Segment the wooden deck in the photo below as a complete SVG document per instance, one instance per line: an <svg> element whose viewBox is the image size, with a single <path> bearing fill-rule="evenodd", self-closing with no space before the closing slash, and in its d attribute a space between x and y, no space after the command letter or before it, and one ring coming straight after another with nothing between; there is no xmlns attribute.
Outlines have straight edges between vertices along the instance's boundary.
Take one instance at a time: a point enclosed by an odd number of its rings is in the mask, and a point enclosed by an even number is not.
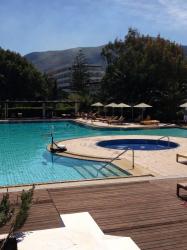
<svg viewBox="0 0 187 250"><path fill-rule="evenodd" d="M137 244L141 249L178 250L187 249L187 205L176 197L176 186L177 180L158 180L156 181L148 181L133 183L107 184L101 185L55 189L39 190L35 190L34 203L31 209L29 217L22 230L25 231L64 226L59 217L59 214L86 211L90 213L101 228L106 234L125 236L130 236ZM11 199L16 200L16 193L11 193ZM0 229L0 232L3 233L8 229L5 227Z"/></svg>

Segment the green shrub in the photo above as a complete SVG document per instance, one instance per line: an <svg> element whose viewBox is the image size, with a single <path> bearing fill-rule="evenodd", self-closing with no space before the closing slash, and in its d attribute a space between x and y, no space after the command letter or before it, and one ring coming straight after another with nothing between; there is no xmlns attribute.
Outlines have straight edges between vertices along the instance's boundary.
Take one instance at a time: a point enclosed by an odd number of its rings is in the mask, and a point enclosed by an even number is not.
<svg viewBox="0 0 187 250"><path fill-rule="evenodd" d="M11 208L9 198L9 194L7 193L5 194L4 194L0 204L0 226L3 226L11 217L13 213L13 210L15 210Z"/></svg>
<svg viewBox="0 0 187 250"><path fill-rule="evenodd" d="M30 190L27 191L23 190L21 196L21 203L19 211L16 217L15 222L13 226L13 231L17 231L16 230L21 228L25 222L28 216L28 212L30 208L32 201L34 189L34 185Z"/></svg>

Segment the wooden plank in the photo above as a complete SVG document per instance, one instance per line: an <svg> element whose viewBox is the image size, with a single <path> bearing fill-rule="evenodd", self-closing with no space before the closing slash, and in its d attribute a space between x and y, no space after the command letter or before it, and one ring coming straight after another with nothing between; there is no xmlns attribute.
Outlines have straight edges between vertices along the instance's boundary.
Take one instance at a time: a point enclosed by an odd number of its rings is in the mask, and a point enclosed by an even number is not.
<svg viewBox="0 0 187 250"><path fill-rule="evenodd" d="M34 193L33 201L34 201L30 209L28 218L21 230L22 231L28 231L44 229L51 228L55 228L63 226L63 224L55 207L49 195L47 190L36 190ZM0 234L6 233L9 231L10 225L12 223L8 222L4 227L0 228ZM20 193L10 193L10 199L13 204L17 199L17 194L20 198ZM18 208L20 203L18 202L17 208Z"/></svg>
<svg viewBox="0 0 187 250"><path fill-rule="evenodd" d="M101 228L107 233L124 236L131 236L142 249L152 249L157 248L164 249L169 246L169 249L177 249L177 242L179 243L180 249L186 249L185 244L181 244L181 240L185 234L180 235L181 223L185 223L187 228L187 209L183 206L181 206L181 201L177 199L175 194L169 192L169 186L168 182L166 190L162 181L161 186L156 183L156 185L148 183L129 185L109 185L98 187L77 188L54 190L49 190L60 213L64 213L80 211L89 211ZM147 234L151 228L155 229L156 227L160 227L156 234ZM163 231L164 235L163 237L162 230L162 226L167 226L167 230L174 227L176 230L170 230L168 235L165 228ZM176 190L175 183L172 183L171 191ZM139 236L133 234L133 230L139 230Z"/></svg>
<svg viewBox="0 0 187 250"><path fill-rule="evenodd" d="M30 230L34 230L64 226L60 220L59 214L68 213L88 211L92 215L96 222L105 233L115 235L124 236L128 236L132 238L142 250L157 249L167 250L178 249L183 250L187 249L187 208L182 201L177 198L175 193L177 180L164 180L160 181L156 181L133 183L124 183L77 187L43 190L36 190L34 196L34 201L28 219L23 228L24 231ZM10 194L12 200L16 200L17 193Z"/></svg>

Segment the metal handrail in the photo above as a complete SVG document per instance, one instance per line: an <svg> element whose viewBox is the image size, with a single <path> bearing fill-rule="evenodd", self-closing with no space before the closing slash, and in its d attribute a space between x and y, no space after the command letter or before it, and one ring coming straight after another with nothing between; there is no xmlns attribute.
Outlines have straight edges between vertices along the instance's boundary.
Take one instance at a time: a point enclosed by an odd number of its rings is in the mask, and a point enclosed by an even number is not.
<svg viewBox="0 0 187 250"><path fill-rule="evenodd" d="M168 136L164 136L160 137L157 141L159 141L165 138L169 139L168 140L168 147L170 142L170 137Z"/></svg>
<svg viewBox="0 0 187 250"><path fill-rule="evenodd" d="M50 148L51 152L54 152L54 148L53 145L55 145L57 149L65 151L67 150L66 147L63 148L58 145L57 144L54 140L53 133L51 133L51 143Z"/></svg>
<svg viewBox="0 0 187 250"><path fill-rule="evenodd" d="M110 161L105 164L105 165L100 168L100 170L110 164L114 161L118 159L121 155L125 154L127 151L132 150L132 168L133 170L135 166L134 165L134 150L130 148L125 149L122 153L121 153L115 157Z"/></svg>

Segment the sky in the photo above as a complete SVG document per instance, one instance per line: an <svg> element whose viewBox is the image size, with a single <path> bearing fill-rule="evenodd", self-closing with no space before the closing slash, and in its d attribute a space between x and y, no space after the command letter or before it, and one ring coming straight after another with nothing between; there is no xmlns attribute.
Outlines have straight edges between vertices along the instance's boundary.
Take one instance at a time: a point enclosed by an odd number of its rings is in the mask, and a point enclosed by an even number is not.
<svg viewBox="0 0 187 250"><path fill-rule="evenodd" d="M114 40L116 38L123 39L127 33L129 27L136 28L140 33L155 36L159 34L163 37L187 46L187 0L0 0L0 47L18 52L23 55L31 52L53 50L59 50L77 47L89 47L102 45Z"/></svg>

